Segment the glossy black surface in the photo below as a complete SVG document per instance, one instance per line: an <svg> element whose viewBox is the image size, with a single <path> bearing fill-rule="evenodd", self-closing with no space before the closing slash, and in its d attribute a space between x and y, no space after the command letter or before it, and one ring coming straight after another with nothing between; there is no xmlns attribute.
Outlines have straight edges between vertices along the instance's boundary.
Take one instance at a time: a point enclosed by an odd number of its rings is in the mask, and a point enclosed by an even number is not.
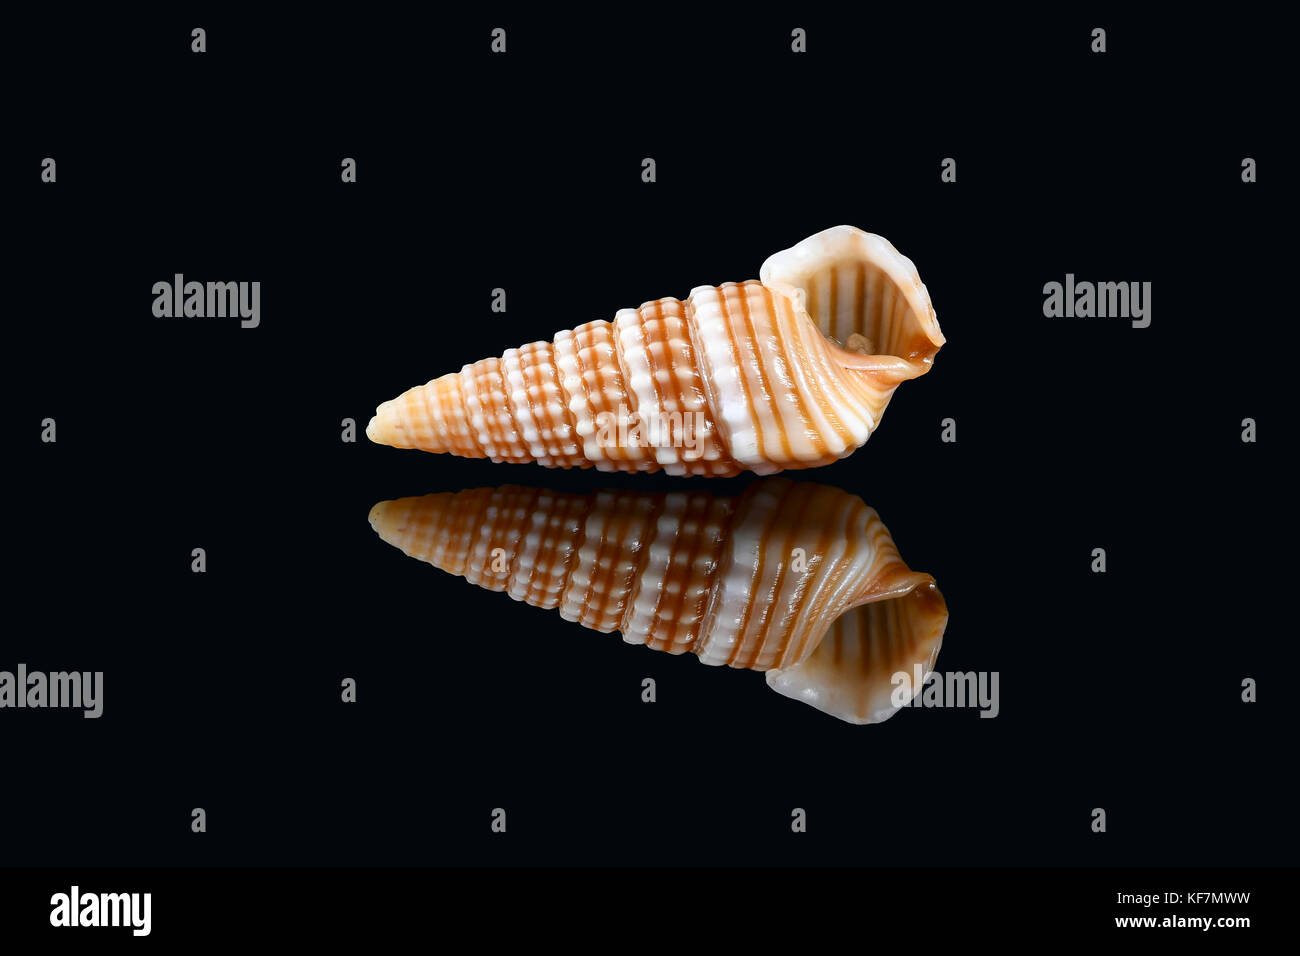
<svg viewBox="0 0 1300 956"><path fill-rule="evenodd" d="M5 863L711 862L1237 864L1294 861L1287 517L1291 334L1274 69L1241 28L1108 20L1111 53L1092 57L1086 20L843 21L801 13L679 25L638 9L635 21L510 18L507 57L488 54L493 16L279 23L210 20L208 54L189 54L189 15L136 28L87 20L21 35L27 64L3 151L10 233L6 442L12 558L0 664L105 671L105 716L3 711ZM884 235L917 264L948 340L929 375L901 386L871 441L845 462L796 477L840 486L877 508L910 566L935 574L951 611L940 668L1001 673L1001 714L917 709L877 726L850 727L753 686L754 677L628 646L412 562L374 536L366 516L377 499L514 482L562 489L692 487L700 481L497 465L339 441L341 418L364 424L380 400L466 363L691 286L754 277L768 254L841 221ZM178 272L198 279L262 281L262 324L152 318L150 286ZM1042 285L1065 277L1153 282L1153 324L1043 318ZM807 57L787 53L793 25L811 31ZM57 185L37 181L44 155L59 158ZM57 418L58 445L38 444L38 422ZM358 158L359 183L339 183L341 157ZM1241 157L1259 159L1260 183L1240 182ZM489 832L491 808L508 809L508 834ZM339 703L342 678L358 679L359 703ZM190 833L190 808L207 809L209 833ZM809 833L790 833L791 808L808 810ZM189 572L191 548L207 548L208 573ZM944 156L958 158L958 183L939 182ZM508 313L489 312L492 288L508 289ZM1245 416L1259 420L1259 443L1239 441ZM1239 701L1246 676L1260 681L1259 703ZM1092 548L1107 549L1108 573L1090 573ZM1087 826L1096 806L1109 812L1104 837ZM944 417L957 419L958 443L939 441ZM658 681L658 703L640 702L645 676ZM640 182L644 156L657 159L657 183Z"/></svg>

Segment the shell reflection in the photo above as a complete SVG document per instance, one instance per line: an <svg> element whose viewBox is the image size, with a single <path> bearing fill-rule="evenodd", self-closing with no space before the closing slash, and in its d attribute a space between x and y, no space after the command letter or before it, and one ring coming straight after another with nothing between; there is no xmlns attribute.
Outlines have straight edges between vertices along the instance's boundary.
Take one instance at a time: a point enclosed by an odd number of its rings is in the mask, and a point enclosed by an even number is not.
<svg viewBox="0 0 1300 956"><path fill-rule="evenodd" d="M770 688L854 724L879 722L894 714L892 675L918 665L932 671L949 615L933 577L908 569L878 514L857 497L836 488L775 478L754 482L741 494L728 497L705 491L668 492L608 491L577 495L511 485L382 501L371 510L370 523L382 539L410 556L536 607L558 608L562 617L601 632L620 631L625 641L676 654L691 652L705 663L765 671Z"/></svg>

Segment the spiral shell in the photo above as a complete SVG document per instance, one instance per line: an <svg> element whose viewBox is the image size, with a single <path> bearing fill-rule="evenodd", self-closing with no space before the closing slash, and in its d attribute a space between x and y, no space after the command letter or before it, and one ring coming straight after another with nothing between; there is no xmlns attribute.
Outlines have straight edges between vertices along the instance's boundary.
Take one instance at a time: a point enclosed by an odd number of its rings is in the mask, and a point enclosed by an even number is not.
<svg viewBox="0 0 1300 956"><path fill-rule="evenodd" d="M891 674L919 663L932 669L947 619L946 605L931 576L909 570L876 512L853 495L825 486L770 479L753 483L739 497L718 497L702 491L662 493L606 491L584 496L511 486L384 501L373 507L369 520L382 539L408 555L534 606L559 609L562 617L601 632L620 631L626 642L676 654L693 652L705 663L767 671L770 687L856 724L883 720L893 713Z"/></svg>
<svg viewBox="0 0 1300 956"><path fill-rule="evenodd" d="M882 238L845 225L823 231L767 259L757 280L696 287L685 302L668 297L616 312L613 322L599 320L466 366L381 404L366 431L375 443L516 463L533 461L552 467L724 476L750 470L760 474L825 465L851 453L869 438L898 383L925 373L944 340L927 292L912 262Z"/></svg>

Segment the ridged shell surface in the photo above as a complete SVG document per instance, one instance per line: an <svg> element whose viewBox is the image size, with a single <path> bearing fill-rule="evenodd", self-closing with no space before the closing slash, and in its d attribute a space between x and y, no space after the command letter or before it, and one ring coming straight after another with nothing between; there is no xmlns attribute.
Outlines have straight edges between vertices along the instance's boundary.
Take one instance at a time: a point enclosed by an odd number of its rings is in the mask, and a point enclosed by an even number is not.
<svg viewBox="0 0 1300 956"><path fill-rule="evenodd" d="M398 447L554 467L725 476L749 470L762 474L825 465L847 455L867 441L898 383L925 373L944 340L926 290L912 262L881 237L839 225L768 258L757 280L696 287L685 301L667 297L616 312L613 321L597 320L461 368L381 404L366 431L373 441Z"/></svg>
<svg viewBox="0 0 1300 956"><path fill-rule="evenodd" d="M704 663L768 671L768 683L782 693L856 723L875 722L891 715L889 675L918 661L929 668L937 654L948 612L931 576L909 570L876 512L852 494L824 486L771 479L753 483L738 497L719 497L703 491L662 493L610 491L576 495L512 486L384 501L372 508L370 522L381 538L410 556L536 607L558 609L562 617L601 632L621 631L625 641L671 653L695 653Z"/></svg>

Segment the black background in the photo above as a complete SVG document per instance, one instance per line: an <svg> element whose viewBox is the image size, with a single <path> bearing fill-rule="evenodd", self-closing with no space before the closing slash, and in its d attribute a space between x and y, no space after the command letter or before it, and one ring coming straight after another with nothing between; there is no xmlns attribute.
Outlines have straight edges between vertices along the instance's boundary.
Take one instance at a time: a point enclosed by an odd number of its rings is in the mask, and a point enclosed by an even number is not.
<svg viewBox="0 0 1300 956"><path fill-rule="evenodd" d="M8 232L7 425L11 557L0 668L104 670L106 712L2 711L4 864L558 863L1294 863L1289 504L1285 505L1293 239L1284 225L1280 41L1264 20L1140 22L1116 13L884 17L810 7L726 16L632 6L597 15L308 13L281 21L180 10L138 22L73 16L10 24L4 181ZM929 376L902 385L868 445L835 466L791 476L846 488L879 511L911 567L934 573L952 614L937 668L1001 672L1001 714L911 709L878 726L852 727L768 691L761 676L635 648L429 568L378 540L366 518L379 499L510 483L557 488L699 488L704 480L542 470L340 442L340 423L435 375L653 298L756 275L766 256L839 222L885 235L918 265L948 340ZM262 281L262 323L153 318L151 285L180 272L192 279ZM1042 317L1042 285L1070 273L1094 281L1151 281L1152 323ZM1108 29L1108 53L1089 53L1091 27ZM489 53L492 27L508 29L508 54ZM39 420L58 420L58 444L39 443ZM490 833L491 808L507 808L509 833ZM359 703L339 702L342 678L357 678ZM1260 681L1259 703L1239 701L1245 676ZM794 806L808 810L809 833L789 832ZM1242 157L1259 161L1259 183L1241 183ZM789 52L794 26L808 30L808 54ZM39 182L43 157L58 159L58 183ZM342 157L358 160L358 183L340 183ZM191 548L207 549L208 573L190 573ZM1090 573L1092 548L1107 549L1109 573ZM192 27L206 27L208 53L190 53ZM940 161L957 158L958 183L940 183ZM939 442L942 418L957 419L958 443ZM207 809L208 833L190 832L191 808ZM1259 421L1259 443L1240 442L1245 416ZM509 292L505 316L488 310L496 286ZM639 700L645 676L657 679L658 703ZM1108 810L1108 833L1089 830L1096 806ZM640 181L644 156L657 160L657 183Z"/></svg>

